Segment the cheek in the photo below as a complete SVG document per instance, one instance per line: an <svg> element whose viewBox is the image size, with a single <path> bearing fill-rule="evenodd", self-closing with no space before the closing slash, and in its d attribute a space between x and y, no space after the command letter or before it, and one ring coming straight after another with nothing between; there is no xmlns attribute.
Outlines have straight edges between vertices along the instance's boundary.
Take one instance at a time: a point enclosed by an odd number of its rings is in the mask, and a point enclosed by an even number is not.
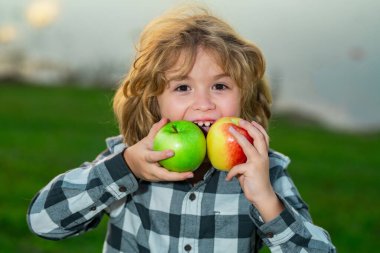
<svg viewBox="0 0 380 253"><path fill-rule="evenodd" d="M167 102L169 100L167 100L165 95L164 94L160 94L162 95L157 96L158 108L161 115L161 117L165 117L165 118L167 117L166 113L167 109L166 108L168 107Z"/></svg>
<svg viewBox="0 0 380 253"><path fill-rule="evenodd" d="M165 103L159 103L159 109L161 116L161 117L168 118L170 115L170 110L167 108L170 108L170 104L169 106L168 103L164 102Z"/></svg>
<svg viewBox="0 0 380 253"><path fill-rule="evenodd" d="M233 98L227 99L223 101L223 114L227 114L224 116L233 116L240 117L241 110L240 99L239 97L234 96Z"/></svg>
<svg viewBox="0 0 380 253"><path fill-rule="evenodd" d="M242 108L241 103L242 99L240 93L240 91L238 96L237 94L237 99L236 97L235 102L234 109L237 116L238 117L242 116L241 115L241 110Z"/></svg>
<svg viewBox="0 0 380 253"><path fill-rule="evenodd" d="M237 117L240 117L241 109L240 104L241 103L237 102L234 104L230 104L229 107L229 112L232 116L233 115Z"/></svg>
<svg viewBox="0 0 380 253"><path fill-rule="evenodd" d="M182 119L185 109L185 104L183 100L176 99L175 97L169 96L159 96L158 99L159 110L161 115L161 117L167 118L172 121Z"/></svg>

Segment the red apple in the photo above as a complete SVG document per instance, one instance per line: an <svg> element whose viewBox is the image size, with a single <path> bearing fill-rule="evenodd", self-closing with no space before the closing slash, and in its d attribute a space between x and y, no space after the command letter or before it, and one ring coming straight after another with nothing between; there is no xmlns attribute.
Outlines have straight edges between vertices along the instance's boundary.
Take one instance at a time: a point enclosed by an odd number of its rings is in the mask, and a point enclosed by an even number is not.
<svg viewBox="0 0 380 253"><path fill-rule="evenodd" d="M249 135L247 131L238 125L240 118L236 117L224 117L217 120L210 128L208 132L206 141L207 143L207 154L210 161L215 168L220 170L227 171L236 165L243 163L245 163L247 159L245 154L239 144L230 132L228 128L232 127L238 132L247 138L250 143L253 143L253 138Z"/></svg>

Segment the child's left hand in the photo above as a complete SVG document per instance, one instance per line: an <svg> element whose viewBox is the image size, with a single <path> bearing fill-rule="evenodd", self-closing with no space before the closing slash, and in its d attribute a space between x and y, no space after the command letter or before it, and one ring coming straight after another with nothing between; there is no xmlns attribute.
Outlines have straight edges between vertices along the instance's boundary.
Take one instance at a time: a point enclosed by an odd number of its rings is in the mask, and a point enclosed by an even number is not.
<svg viewBox="0 0 380 253"><path fill-rule="evenodd" d="M269 159L268 155L269 145L269 137L263 127L254 121L250 123L244 120L239 120L239 126L245 129L254 140L253 145L242 135L231 127L230 131L242 148L247 158L246 163L240 164L233 167L229 172L226 178L228 181L236 176L248 201L257 207L265 220L269 220L280 214L276 211L273 215L266 216L266 211L276 207L282 209L282 204L276 195L270 183L269 170Z"/></svg>

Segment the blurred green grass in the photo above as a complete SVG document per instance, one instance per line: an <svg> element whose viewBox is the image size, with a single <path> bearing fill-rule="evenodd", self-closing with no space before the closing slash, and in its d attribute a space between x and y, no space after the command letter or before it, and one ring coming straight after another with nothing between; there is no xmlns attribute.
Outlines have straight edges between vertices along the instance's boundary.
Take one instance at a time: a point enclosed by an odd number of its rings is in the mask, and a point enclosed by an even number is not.
<svg viewBox="0 0 380 253"><path fill-rule="evenodd" d="M26 212L33 195L52 178L60 173L77 166L85 160L90 160L105 148L104 139L118 133L111 108L112 90L96 88L83 88L70 86L48 87L27 86L20 84L0 84L0 246L1 252L53 252L57 253L76 252L101 252L106 230L107 217L103 220L97 229L80 236L60 241L50 241L42 239L30 233L26 223ZM282 116L274 116L269 133L271 137L271 147L288 155L292 160L289 170L303 197L309 205L314 222L328 230L339 252L370 252L379 247L380 225L380 205L378 200L380 172L380 133L362 134L341 133L324 129L316 124L298 122Z"/></svg>

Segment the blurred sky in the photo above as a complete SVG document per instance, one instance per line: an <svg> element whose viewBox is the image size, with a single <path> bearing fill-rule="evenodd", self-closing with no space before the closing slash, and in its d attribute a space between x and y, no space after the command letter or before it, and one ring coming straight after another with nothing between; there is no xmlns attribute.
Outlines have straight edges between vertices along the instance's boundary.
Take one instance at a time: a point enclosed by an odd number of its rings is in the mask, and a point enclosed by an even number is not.
<svg viewBox="0 0 380 253"><path fill-rule="evenodd" d="M272 0L205 0L197 2L206 4L215 13L227 21L245 37L256 43L263 51L267 60L267 72L272 82L275 97L274 108L279 111L296 110L319 118L327 124L341 129L362 130L380 127L380 19L378 15L380 8L380 1L376 0L346 1L342 0ZM90 0L0 0L0 41L1 29L10 31L11 39L0 44L0 53L21 49L30 59L46 59L66 65L74 69L94 69L109 64L113 71L103 73L119 78L125 73L134 55L134 46L143 27L152 19L171 7L187 1L162 0L158 1L146 0L114 0L110 1ZM26 11L38 2L51 2L53 7L49 10L51 15L33 24L31 14Z"/></svg>

